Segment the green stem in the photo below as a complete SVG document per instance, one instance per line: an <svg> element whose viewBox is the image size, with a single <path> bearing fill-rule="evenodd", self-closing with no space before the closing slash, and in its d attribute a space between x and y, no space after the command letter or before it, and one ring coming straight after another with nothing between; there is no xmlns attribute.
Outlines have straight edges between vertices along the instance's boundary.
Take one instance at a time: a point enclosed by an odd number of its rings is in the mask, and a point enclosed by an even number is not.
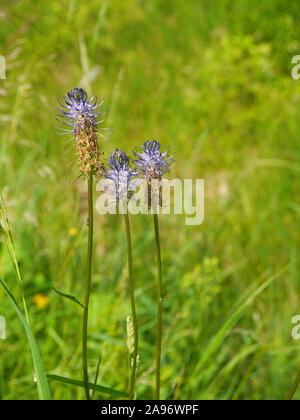
<svg viewBox="0 0 300 420"><path fill-rule="evenodd" d="M158 316L157 335L156 358L156 391L155 396L156 400L160 400L160 371L161 357L162 335L162 270L161 257L160 236L159 231L158 214L153 214L154 220L155 237L157 258L158 279L157 290L157 308Z"/></svg>
<svg viewBox="0 0 300 420"><path fill-rule="evenodd" d="M82 354L83 374L85 386L86 398L88 400L90 400L90 395L88 381L88 372L87 349L87 341L88 319L88 313L90 293L92 273L93 246L93 181L93 176L90 172L88 180L88 249L87 270L87 274L85 286L85 293L83 305L84 305L83 316L82 341Z"/></svg>
<svg viewBox="0 0 300 420"><path fill-rule="evenodd" d="M299 372L296 379L295 380L286 398L287 401L292 400L293 397L299 385L300 381L300 370Z"/></svg>
<svg viewBox="0 0 300 420"><path fill-rule="evenodd" d="M127 237L128 255L128 262L129 282L130 298L131 300L132 316L134 332L134 349L132 357L132 367L130 379L129 390L129 399L132 400L134 396L134 391L136 371L137 367L138 345L138 330L136 310L134 290L134 286L132 272L133 274L132 265L132 252L131 235L129 218L128 214L125 214L125 221Z"/></svg>

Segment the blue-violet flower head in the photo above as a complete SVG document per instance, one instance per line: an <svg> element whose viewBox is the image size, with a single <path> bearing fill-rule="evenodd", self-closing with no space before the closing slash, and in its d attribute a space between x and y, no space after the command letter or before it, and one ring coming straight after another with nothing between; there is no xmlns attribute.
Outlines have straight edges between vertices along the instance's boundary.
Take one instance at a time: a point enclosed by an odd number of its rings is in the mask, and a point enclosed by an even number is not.
<svg viewBox="0 0 300 420"><path fill-rule="evenodd" d="M108 187L108 192L116 195L116 202L118 203L121 201L127 201L131 198L132 194L136 187L133 178L135 178L137 174L136 170L130 168L130 159L125 152L116 149L110 156L107 162L108 166L105 170L105 178L111 180L112 182Z"/></svg>
<svg viewBox="0 0 300 420"><path fill-rule="evenodd" d="M161 147L160 143L155 140L151 141L146 141L142 146L142 152L140 153L136 150L133 152L136 158L134 162L137 168L139 176L140 176L149 182L154 179L162 180L164 174L166 174L170 169L175 161L172 154L170 156L170 147L166 152L161 152Z"/></svg>
<svg viewBox="0 0 300 420"><path fill-rule="evenodd" d="M99 118L103 113L103 102L99 104L97 98L93 96L91 100L88 100L87 94L83 89L75 88L68 92L66 96L64 96L62 101L58 100L61 107L57 107L57 119L60 123L68 128L66 129L60 128L61 133L74 133L78 157L79 169L82 175L87 176L90 174L100 177L102 172L102 165L100 161L100 153L96 135L97 129L97 125L100 123Z"/></svg>
<svg viewBox="0 0 300 420"><path fill-rule="evenodd" d="M86 91L80 88L73 88L61 100L57 99L60 105L57 109L58 112L57 117L58 122L70 128L65 130L61 129L61 131L77 133L78 123L82 124L82 128L87 121L96 130L98 125L104 120L99 121L99 117L106 113L103 110L103 101L98 104L98 98L94 96L89 100Z"/></svg>

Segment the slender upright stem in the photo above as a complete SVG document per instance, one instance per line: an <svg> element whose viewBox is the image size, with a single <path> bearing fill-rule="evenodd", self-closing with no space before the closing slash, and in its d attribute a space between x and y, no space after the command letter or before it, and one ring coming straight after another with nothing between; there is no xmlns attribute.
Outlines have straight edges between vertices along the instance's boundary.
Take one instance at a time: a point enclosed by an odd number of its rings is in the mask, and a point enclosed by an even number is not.
<svg viewBox="0 0 300 420"><path fill-rule="evenodd" d="M132 316L134 332L134 350L132 356L132 368L130 377L129 390L129 399L132 400L134 396L134 391L136 371L137 367L138 345L138 330L136 310L134 290L134 285L132 273L133 273L132 266L132 250L131 235L129 218L128 213L124 215L125 217L125 221L127 237L128 255L128 262L129 282L130 298L131 300Z"/></svg>
<svg viewBox="0 0 300 420"><path fill-rule="evenodd" d="M161 257L160 236L159 231L158 214L153 214L154 220L155 237L157 258L158 279L157 286L157 308L158 316L157 335L156 358L156 392L155 394L156 400L160 400L160 372L161 356L162 334L162 270Z"/></svg>
<svg viewBox="0 0 300 420"><path fill-rule="evenodd" d="M300 370L289 392L286 398L287 401L292 400L293 397L300 383Z"/></svg>
<svg viewBox="0 0 300 420"><path fill-rule="evenodd" d="M85 285L85 293L83 305L84 305L83 316L82 341L82 354L83 374L85 387L86 397L87 400L90 400L90 395L88 381L88 372L87 349L87 341L88 319L88 312L90 293L92 273L93 246L93 181L93 176L90 172L88 180L88 248L87 271L87 275Z"/></svg>

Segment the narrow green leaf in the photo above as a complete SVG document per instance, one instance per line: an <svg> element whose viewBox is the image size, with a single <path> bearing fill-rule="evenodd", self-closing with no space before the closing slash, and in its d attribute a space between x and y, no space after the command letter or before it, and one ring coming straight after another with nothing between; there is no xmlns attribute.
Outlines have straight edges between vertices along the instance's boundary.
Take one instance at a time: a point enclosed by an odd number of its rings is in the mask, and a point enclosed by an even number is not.
<svg viewBox="0 0 300 420"><path fill-rule="evenodd" d="M103 344L103 347L101 353L100 353L97 365L94 381L94 384L97 385L98 378L100 369L100 367L102 360L105 345L105 341ZM93 400L95 395L95 391L94 389L91 398Z"/></svg>
<svg viewBox="0 0 300 420"><path fill-rule="evenodd" d="M286 398L286 401L288 401L292 400L295 394L300 383L300 370L289 392Z"/></svg>
<svg viewBox="0 0 300 420"><path fill-rule="evenodd" d="M285 267L267 280L260 286L249 296L245 300L233 313L216 334L208 345L198 363L195 370L195 373L198 373L209 358L217 349L223 341L228 332L236 323L242 315L245 310L251 305L257 296L258 296L269 286L281 275L288 269Z"/></svg>
<svg viewBox="0 0 300 420"><path fill-rule="evenodd" d="M59 295L77 304L82 308L84 308L84 306L78 299L73 296L69 295L59 291L53 287L53 290Z"/></svg>
<svg viewBox="0 0 300 420"><path fill-rule="evenodd" d="M99 11L97 23L94 33L94 41L98 42L98 41L100 37L103 26L107 12L110 0L105 0L101 7Z"/></svg>
<svg viewBox="0 0 300 420"><path fill-rule="evenodd" d="M96 391L103 393L108 394L115 397L121 397L128 398L129 394L125 392L119 391L112 388L102 386L94 384L95 383L89 383L89 388ZM55 375L47 374L48 378L59 382L68 384L73 385L84 388L84 382L80 380L77 380L59 376Z"/></svg>
<svg viewBox="0 0 300 420"><path fill-rule="evenodd" d="M27 335L31 350L36 377L39 397L40 400L52 400L51 394L46 374L40 355L34 336L30 327L28 323L20 310L16 301L14 297L10 291L5 281L0 278L0 282L4 289L19 318L23 325Z"/></svg>

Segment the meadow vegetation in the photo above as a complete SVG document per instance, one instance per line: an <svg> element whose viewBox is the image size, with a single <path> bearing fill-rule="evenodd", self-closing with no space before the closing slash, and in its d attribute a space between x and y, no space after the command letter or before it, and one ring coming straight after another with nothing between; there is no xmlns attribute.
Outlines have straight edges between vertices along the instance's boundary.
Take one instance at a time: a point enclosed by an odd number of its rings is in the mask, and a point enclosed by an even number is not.
<svg viewBox="0 0 300 420"><path fill-rule="evenodd" d="M31 323L46 371L53 374L81 380L81 311L79 306L57 295L52 287L82 299L85 264L87 225L86 190L81 180L76 181L76 155L72 137L56 136L56 99L77 85L102 98L110 112L105 124L115 131L103 131L99 139L104 160L116 146L128 152L148 139L157 139L166 147L170 144L177 155L171 178L205 178L205 222L200 226L185 226L185 216L163 216L160 221L164 278L164 328L161 397L171 399L280 399L285 397L299 369L300 359L300 342L291 339L292 317L300 313L299 201L300 181L300 83L291 78L292 57L300 53L299 3L294 0L185 0L88 0L16 1L4 0L0 10L0 54L6 58L7 68L6 80L0 80L0 187L5 199ZM127 247L122 216L101 216L95 212L95 251L89 327L89 366L92 380L101 353L99 384L123 391L128 389L129 366L126 342L126 319L130 312L127 272ZM151 217L139 215L131 218L136 299L139 324L139 366L137 381L138 398L153 398L155 381L156 277L154 235ZM0 340L0 399L38 399L30 350L22 325L2 288L0 294L0 315L6 316L8 340ZM0 244L0 273L22 306L18 282L2 236ZM84 399L84 389L49 381L54 399ZM98 392L96 398L111 398Z"/></svg>

